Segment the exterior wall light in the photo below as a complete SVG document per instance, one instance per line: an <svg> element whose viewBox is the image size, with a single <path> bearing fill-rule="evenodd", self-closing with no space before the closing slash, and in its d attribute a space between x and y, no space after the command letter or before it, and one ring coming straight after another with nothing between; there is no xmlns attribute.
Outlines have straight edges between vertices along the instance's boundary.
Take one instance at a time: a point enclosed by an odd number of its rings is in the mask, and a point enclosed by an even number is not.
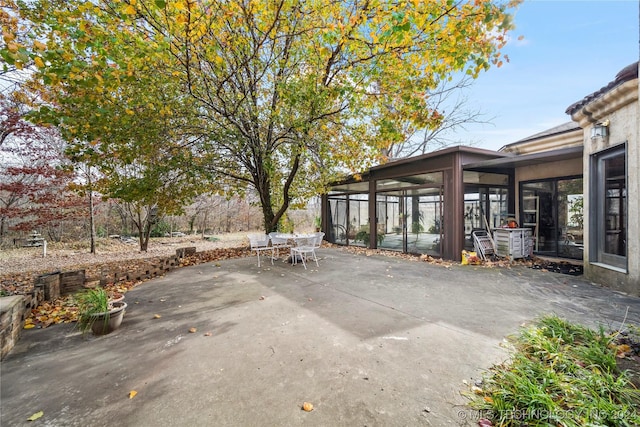
<svg viewBox="0 0 640 427"><path fill-rule="evenodd" d="M592 128L591 129L591 139L601 138L604 139L608 137L609 133L609 128L610 122L607 118L607 120L594 124Z"/></svg>

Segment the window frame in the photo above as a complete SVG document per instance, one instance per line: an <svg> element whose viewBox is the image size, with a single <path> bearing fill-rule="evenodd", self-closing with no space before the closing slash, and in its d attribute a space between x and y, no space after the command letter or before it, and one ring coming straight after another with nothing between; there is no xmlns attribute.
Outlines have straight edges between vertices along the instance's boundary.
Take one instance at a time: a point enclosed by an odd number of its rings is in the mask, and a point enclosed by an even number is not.
<svg viewBox="0 0 640 427"><path fill-rule="evenodd" d="M590 187L590 210L593 214L589 220L591 242L589 254L590 262L607 267L611 267L627 271L628 265L628 243L625 245L625 254L621 255L605 252L607 214L606 213L606 180L605 161L620 156L624 156L624 188L626 201L622 207L623 211L622 230L624 230L624 240L628 242L628 213L629 208L628 191L629 176L627 142L591 154L590 169L591 180Z"/></svg>

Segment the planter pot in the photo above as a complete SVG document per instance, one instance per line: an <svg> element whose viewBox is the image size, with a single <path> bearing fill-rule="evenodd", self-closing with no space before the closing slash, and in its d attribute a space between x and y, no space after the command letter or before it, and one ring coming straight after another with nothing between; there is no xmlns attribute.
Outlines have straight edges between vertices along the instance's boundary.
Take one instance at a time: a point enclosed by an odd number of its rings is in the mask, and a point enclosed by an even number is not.
<svg viewBox="0 0 640 427"><path fill-rule="evenodd" d="M93 316L93 320L91 328L94 335L105 335L117 329L121 324L127 305L124 301L113 302L113 307L109 312L99 313Z"/></svg>

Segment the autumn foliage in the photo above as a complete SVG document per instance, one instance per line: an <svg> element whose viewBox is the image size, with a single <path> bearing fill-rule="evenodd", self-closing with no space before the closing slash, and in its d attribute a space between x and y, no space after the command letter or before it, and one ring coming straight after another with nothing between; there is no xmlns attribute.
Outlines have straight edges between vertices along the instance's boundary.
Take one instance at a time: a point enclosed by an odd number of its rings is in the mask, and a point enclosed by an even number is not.
<svg viewBox="0 0 640 427"><path fill-rule="evenodd" d="M101 193L162 212L178 211L182 203L205 191L239 195L252 190L258 195L266 231L274 231L289 208L299 206L326 189L327 184L346 173L356 173L373 164L386 161L383 154L415 128L437 128L443 121L443 114L430 101L428 92L455 73L473 77L505 60L501 53L512 25L509 11L519 2L430 0L345 2L318 0L230 0L109 0L87 1L38 0L18 3L10 0L2 10L5 46L0 51L6 69L32 67L33 73L29 88L41 101L36 119L58 126L76 160L97 168L103 175ZM18 30L22 27L31 29L28 38Z"/></svg>
<svg viewBox="0 0 640 427"><path fill-rule="evenodd" d="M84 201L69 189L74 176L64 155L64 144L55 128L37 126L25 120L25 113L13 102L5 97L0 97L0 116L2 120L0 127L1 140L0 151L1 158L0 171L0 241L10 229L16 231L47 230L49 239L57 239L58 235L56 228L64 221L83 217L82 208Z"/></svg>

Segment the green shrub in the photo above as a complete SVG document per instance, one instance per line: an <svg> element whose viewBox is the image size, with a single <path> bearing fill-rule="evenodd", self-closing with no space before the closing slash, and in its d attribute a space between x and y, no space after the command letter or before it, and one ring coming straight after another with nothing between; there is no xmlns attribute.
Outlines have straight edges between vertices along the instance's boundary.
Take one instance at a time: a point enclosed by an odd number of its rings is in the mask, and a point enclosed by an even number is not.
<svg viewBox="0 0 640 427"><path fill-rule="evenodd" d="M369 224L361 226L360 230L355 234L354 241L362 241L365 246L369 246L370 239ZM377 236L377 242L378 246L384 241L385 235L380 232Z"/></svg>
<svg viewBox="0 0 640 427"><path fill-rule="evenodd" d="M472 398L471 406L477 409L496 425L505 426L631 426L640 425L640 414L637 409L640 402L640 391L634 387L626 372L619 372L616 363L616 346L611 335L605 333L602 328L596 331L570 323L556 316L549 316L541 319L535 325L522 329L519 336L512 340L515 353L509 362L490 369L481 389Z"/></svg>
<svg viewBox="0 0 640 427"><path fill-rule="evenodd" d="M165 221L161 220L154 224L152 229L151 230L150 237L164 237L166 233L170 232L171 228L170 224Z"/></svg>
<svg viewBox="0 0 640 427"><path fill-rule="evenodd" d="M103 226L98 226L96 232L96 236L102 238L108 237L107 236L107 231L105 227Z"/></svg>

